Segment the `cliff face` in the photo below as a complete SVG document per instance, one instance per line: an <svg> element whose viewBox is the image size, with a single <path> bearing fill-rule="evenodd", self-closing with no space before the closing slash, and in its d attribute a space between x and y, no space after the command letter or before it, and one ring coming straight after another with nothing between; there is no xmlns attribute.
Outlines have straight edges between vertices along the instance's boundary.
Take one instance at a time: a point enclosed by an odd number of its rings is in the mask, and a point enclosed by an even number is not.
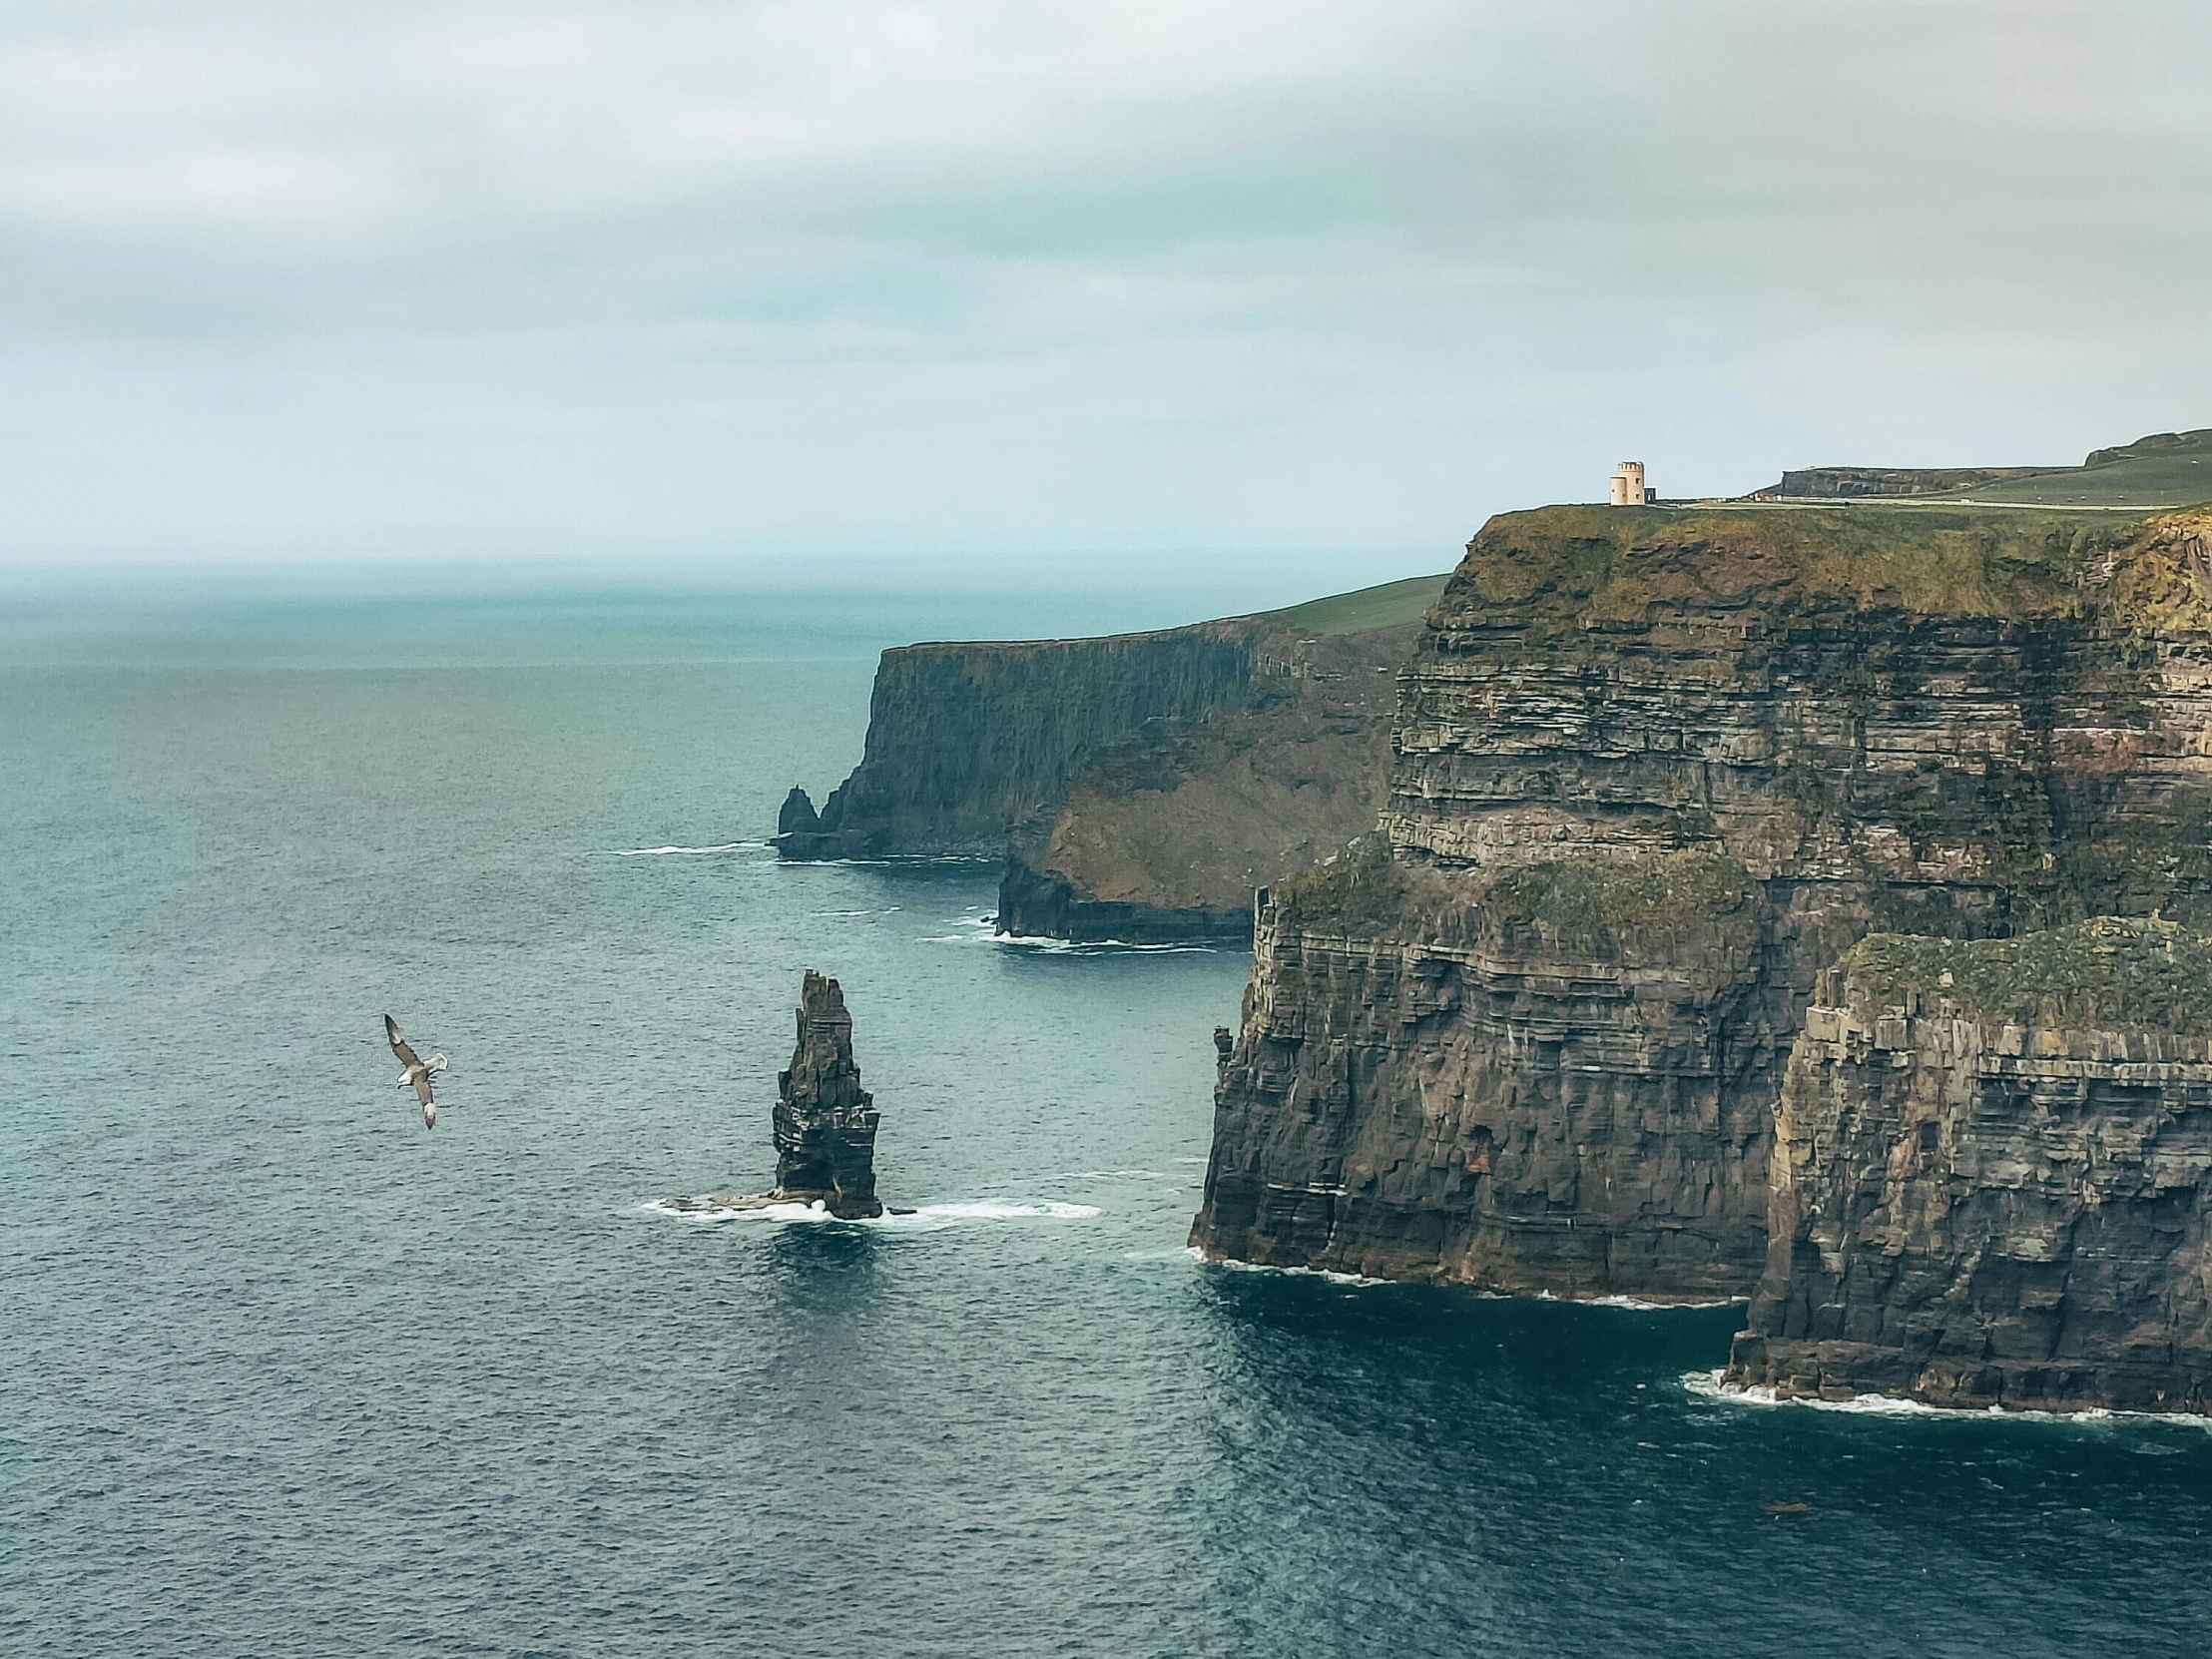
<svg viewBox="0 0 2212 1659"><path fill-rule="evenodd" d="M1914 496L1941 494L2066 469L2025 467L1924 468L1820 467L1786 471L1778 483L1754 494L1751 499L1829 499Z"/></svg>
<svg viewBox="0 0 2212 1659"><path fill-rule="evenodd" d="M1255 889L1314 862L1373 826L1385 796L1394 671L1419 637L1416 622L1334 636L1304 636L1269 619L1252 631L1256 676L1246 700L1202 722L1159 722L1089 756L1043 841L1016 836L1001 885L999 929L1071 938L1149 941L1202 936L1250 937Z"/></svg>
<svg viewBox="0 0 2212 1659"><path fill-rule="evenodd" d="M1556 509L1496 518L1472 542L1399 680L1390 791L1375 847L1279 886L1264 905L1243 1030L1219 1078L1214 1155L1193 1241L1213 1255L1585 1296L1697 1299L1748 1293L1763 1268L1772 1105L1817 972L1872 930L1991 936L2100 911L2203 907L2212 800L2212 518L1855 508L1702 510Z"/></svg>
<svg viewBox="0 0 2212 1659"><path fill-rule="evenodd" d="M1865 1390L1952 1406L2212 1411L2212 940L2168 923L2104 919L1996 944L1871 937L1828 976L1794 1049L1779 1106L1769 1264L1729 1367L1729 1382L1840 1400Z"/></svg>
<svg viewBox="0 0 2212 1659"><path fill-rule="evenodd" d="M1762 1257L1767 1103L1756 1086L1770 1064L1771 990L1758 975L1769 919L1744 869L1723 854L1692 851L1602 868L1553 863L1498 876L1396 858L1378 839L1275 890L1261 908L1241 1036L1222 1064L1213 1155L1194 1240L1211 1255L1395 1278L1465 1282L1504 1292L1714 1301L1737 1293Z"/></svg>
<svg viewBox="0 0 2212 1659"><path fill-rule="evenodd" d="M1064 641L916 645L885 651L877 670L862 762L825 805L809 841L780 841L792 856L868 856L926 854L1001 855L1011 831L1045 832L1066 797L1071 772L1088 756L1159 721L1193 721L1245 698L1253 679L1252 650L1232 627L1206 626L1153 634Z"/></svg>
<svg viewBox="0 0 2212 1659"><path fill-rule="evenodd" d="M1373 825L1386 785L1392 672L1417 638L1419 616L1443 582L1419 579L1309 606L1153 634L1094 640L910 647L885 653L876 681L864 761L818 815L801 791L786 803L777 843L788 857L958 853L1004 858L1000 931L1074 938L1145 940L1250 934L1252 888L1320 856Z"/></svg>
<svg viewBox="0 0 2212 1659"><path fill-rule="evenodd" d="M779 1075L779 1099L772 1119L779 1160L775 1200L822 1204L832 1214L845 1219L877 1217L883 1212L875 1193L872 1151L879 1120L870 1094L862 1088L851 1044L851 1022L837 981L806 970L797 1021L797 1042L791 1065Z"/></svg>

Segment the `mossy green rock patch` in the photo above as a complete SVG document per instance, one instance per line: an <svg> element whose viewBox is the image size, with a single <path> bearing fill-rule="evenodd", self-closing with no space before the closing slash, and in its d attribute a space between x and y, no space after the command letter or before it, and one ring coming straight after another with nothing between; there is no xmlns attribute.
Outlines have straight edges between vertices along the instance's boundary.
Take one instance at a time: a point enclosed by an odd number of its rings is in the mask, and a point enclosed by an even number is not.
<svg viewBox="0 0 2212 1659"><path fill-rule="evenodd" d="M1894 934L1875 934L1861 941L1840 963L1850 998L1877 1004L1899 1004L1909 992L1947 998L1985 1021L2110 1029L2197 1032L2212 1028L2212 939L2167 920L2099 916L2080 923L2004 939L1973 941Z"/></svg>
<svg viewBox="0 0 2212 1659"><path fill-rule="evenodd" d="M2212 511L2199 508L2153 514L1928 506L1815 507L1759 504L1704 508L1555 507L1494 517L1478 535L1434 614L1439 627L1479 626L1485 610L1502 606L1561 628L1648 621L1679 607L1744 612L1750 620L1781 620L1810 610L1883 607L1936 616L2029 619L2106 613L2125 626L2212 626Z"/></svg>

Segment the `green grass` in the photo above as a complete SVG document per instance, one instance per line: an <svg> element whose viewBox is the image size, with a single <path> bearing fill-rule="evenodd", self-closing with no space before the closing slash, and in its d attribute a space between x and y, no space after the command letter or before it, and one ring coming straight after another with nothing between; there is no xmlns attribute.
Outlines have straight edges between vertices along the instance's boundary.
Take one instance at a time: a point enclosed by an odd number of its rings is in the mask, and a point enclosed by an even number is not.
<svg viewBox="0 0 2212 1659"><path fill-rule="evenodd" d="M1748 870L1734 859L1718 851L1694 849L1622 859L1588 858L1574 861L1540 863L1509 871L1490 886L1482 900L1485 907L1502 914L1584 930L1675 920L1692 914L1730 909L1751 884Z"/></svg>
<svg viewBox="0 0 2212 1659"><path fill-rule="evenodd" d="M2101 916L2078 924L2001 940L1969 941L1881 933L1862 940L1841 962L1851 998L1880 1006L1899 1006L1907 992L1945 997L1985 1020L2011 1023L2204 1033L2212 1029L2212 940L2168 921Z"/></svg>
<svg viewBox="0 0 2212 1659"><path fill-rule="evenodd" d="M1263 615L1264 619L1310 636L1351 635L1420 621L1445 587L1449 573L1410 578L1312 601Z"/></svg>
<svg viewBox="0 0 2212 1659"><path fill-rule="evenodd" d="M2184 434L2174 444L2140 443L2105 453L2114 458L2096 467L2063 469L1988 485L1936 499L1979 503L2016 503L2050 507L2133 508L2172 507L2212 502L2212 430Z"/></svg>
<svg viewBox="0 0 2212 1659"><path fill-rule="evenodd" d="M1898 606L1930 614L2015 616L2066 613L2081 604L2081 578L2137 531L2132 515L1890 505L1788 506L1729 504L1688 508L1556 507L1499 516L1484 526L1439 616L1507 606L1561 628L1646 619L1654 607L1681 604L1780 611L1812 601Z"/></svg>

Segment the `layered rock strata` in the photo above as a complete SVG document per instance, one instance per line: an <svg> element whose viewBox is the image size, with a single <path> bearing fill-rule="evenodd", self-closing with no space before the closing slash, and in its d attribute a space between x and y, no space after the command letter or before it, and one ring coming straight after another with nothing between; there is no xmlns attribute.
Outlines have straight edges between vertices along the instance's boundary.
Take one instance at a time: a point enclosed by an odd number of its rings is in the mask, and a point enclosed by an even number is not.
<svg viewBox="0 0 2212 1659"><path fill-rule="evenodd" d="M2168 922L2103 919L2010 941L1975 943L1883 936L1867 939L1827 976L1793 1051L1779 1105L1768 1266L1726 1374L1731 1384L1836 1400L1871 1391L1944 1406L2212 1411L2212 942Z"/></svg>
<svg viewBox="0 0 2212 1659"><path fill-rule="evenodd" d="M880 1117L861 1081L852 1050L851 1022L837 981L808 969L804 974L797 1020L797 1040L791 1064L779 1074L779 1098L772 1115L772 1136L778 1153L777 1185L768 1192L742 1196L723 1193L663 1200L661 1208L681 1212L756 1211L791 1204L817 1206L843 1220L871 1219L885 1212L876 1195L872 1153ZM893 1206L893 1215L913 1214Z"/></svg>
<svg viewBox="0 0 2212 1659"><path fill-rule="evenodd" d="M801 791L786 802L778 844L786 856L1002 855L1011 830L1044 829L1064 802L1071 774L1087 756L1156 722L1191 722L1244 697L1253 677L1252 652L1234 631L1214 625L1161 633L1081 640L913 645L884 652L877 670L862 761L816 815Z"/></svg>
<svg viewBox="0 0 2212 1659"><path fill-rule="evenodd" d="M1219 1075L1214 1148L1194 1242L1213 1256L1587 1297L1699 1300L1748 1294L1764 1268L1773 1102L1817 974L1870 931L1995 936L2103 911L2201 911L2212 880L2212 517L1853 507L1849 509L1553 509L1494 518L1472 542L1399 679L1390 792L1373 844L1275 886L1262 900L1242 1030Z"/></svg>
<svg viewBox="0 0 2212 1659"><path fill-rule="evenodd" d="M1941 494L2067 469L2046 467L1897 468L1834 466L1785 471L1778 483L1753 494L1752 499L1816 499L1889 498Z"/></svg>
<svg viewBox="0 0 2212 1659"><path fill-rule="evenodd" d="M1738 1294L1762 1257L1767 1105L1757 1085L1770 1062L1773 990L1759 975L1770 918L1744 868L1721 852L1688 851L1608 866L1545 864L1498 875L1396 857L1379 837L1263 898L1241 1035L1222 1058L1214 1149L1194 1241L1211 1255L1391 1278L1469 1283L1500 1292L1707 1302Z"/></svg>
<svg viewBox="0 0 2212 1659"><path fill-rule="evenodd" d="M781 1202L822 1203L830 1213L847 1220L881 1215L871 1158L879 1119L853 1057L850 1020L837 980L806 970L797 1020L797 1042L790 1066L779 1074L779 1099L773 1115L774 1138L779 1157L775 1198Z"/></svg>
<svg viewBox="0 0 2212 1659"><path fill-rule="evenodd" d="M819 811L796 789L781 814L777 844L786 857L984 856L1003 861L998 923L1001 932L1141 942L1250 934L1252 889L1317 858L1374 824L1386 784L1392 674L1417 637L1420 616L1443 580L1419 578L1284 611L1155 633L1092 640L913 646L885 653L877 675L863 762Z"/></svg>

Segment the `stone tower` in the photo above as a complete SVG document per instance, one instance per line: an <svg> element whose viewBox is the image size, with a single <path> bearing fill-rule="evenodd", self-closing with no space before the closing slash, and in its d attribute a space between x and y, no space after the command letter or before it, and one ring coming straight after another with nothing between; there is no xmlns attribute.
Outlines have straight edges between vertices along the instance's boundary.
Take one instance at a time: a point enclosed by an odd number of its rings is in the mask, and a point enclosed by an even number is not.
<svg viewBox="0 0 2212 1659"><path fill-rule="evenodd" d="M1624 461L1617 466L1610 481L1609 504L1616 506L1644 506L1650 498L1646 484L1644 464L1639 461Z"/></svg>

